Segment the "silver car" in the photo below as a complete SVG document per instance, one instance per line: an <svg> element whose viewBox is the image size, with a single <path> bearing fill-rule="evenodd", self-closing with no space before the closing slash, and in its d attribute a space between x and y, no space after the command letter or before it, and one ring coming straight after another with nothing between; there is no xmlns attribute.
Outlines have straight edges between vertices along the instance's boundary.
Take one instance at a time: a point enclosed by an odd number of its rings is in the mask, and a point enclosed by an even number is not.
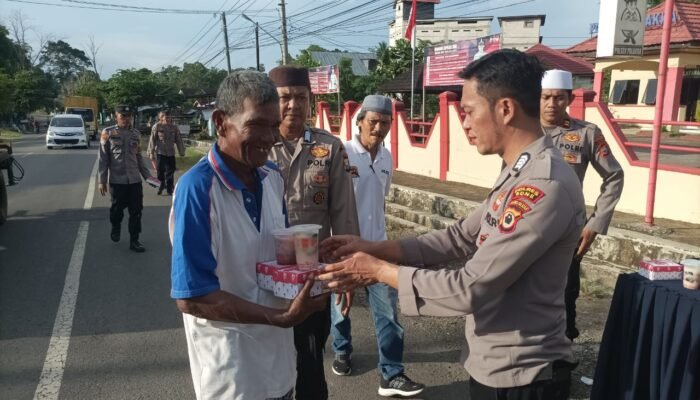
<svg viewBox="0 0 700 400"><path fill-rule="evenodd" d="M60 147L64 148L71 147L89 148L90 143L86 131L83 119L80 115L66 114L60 114L55 116L51 119L46 136L46 145L49 150L55 147Z"/></svg>

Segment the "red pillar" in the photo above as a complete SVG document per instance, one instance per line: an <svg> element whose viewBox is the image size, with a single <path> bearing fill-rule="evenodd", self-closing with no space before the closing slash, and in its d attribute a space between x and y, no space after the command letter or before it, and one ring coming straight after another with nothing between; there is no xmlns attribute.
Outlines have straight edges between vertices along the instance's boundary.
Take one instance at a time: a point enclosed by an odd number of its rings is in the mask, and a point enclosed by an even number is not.
<svg viewBox="0 0 700 400"><path fill-rule="evenodd" d="M348 141L352 139L352 118L359 105L357 102L351 100L344 103L343 120L345 124L346 132L346 138Z"/></svg>
<svg viewBox="0 0 700 400"><path fill-rule="evenodd" d="M317 112L319 120L319 128L323 130L326 130L325 123L326 116L330 114L330 104L324 101L319 101L317 104ZM330 126L329 126L327 131L331 132L330 131Z"/></svg>
<svg viewBox="0 0 700 400"><path fill-rule="evenodd" d="M594 74L593 89L592 89L595 93L594 101L598 102L601 101L603 89L603 84L604 72L600 71L601 72L595 72Z"/></svg>
<svg viewBox="0 0 700 400"><path fill-rule="evenodd" d="M678 112L680 104L680 98L681 90L684 74L684 67L678 68L668 68L667 75L667 83L664 98L663 121L676 121L678 117Z"/></svg>
<svg viewBox="0 0 700 400"><path fill-rule="evenodd" d="M398 131L398 122L399 114L405 111L404 105L401 101L394 100L392 103L392 121L390 133L391 141L391 151L393 162L393 168L395 171L398 167L398 161L399 157L398 150L398 142L399 138Z"/></svg>
<svg viewBox="0 0 700 400"><path fill-rule="evenodd" d="M594 100L596 96L596 92L581 88L573 91L574 98L569 108L569 115L576 119L585 120L585 103L590 102Z"/></svg>
<svg viewBox="0 0 700 400"><path fill-rule="evenodd" d="M450 102L453 102L457 100L457 95L452 92L444 92L439 95L440 134L440 170L439 174L440 180L446 180L446 174L449 167L449 138L450 134L449 109Z"/></svg>

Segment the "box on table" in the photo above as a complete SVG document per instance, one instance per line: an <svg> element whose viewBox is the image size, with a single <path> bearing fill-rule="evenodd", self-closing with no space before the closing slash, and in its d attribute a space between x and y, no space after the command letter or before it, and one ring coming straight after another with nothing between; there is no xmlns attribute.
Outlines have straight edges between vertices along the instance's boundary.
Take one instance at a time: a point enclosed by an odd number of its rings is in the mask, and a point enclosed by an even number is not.
<svg viewBox="0 0 700 400"><path fill-rule="evenodd" d="M314 279L319 273L324 264L320 264L313 267L293 265L280 265L273 260L268 262L258 263L256 267L258 286L265 290L273 291L275 296L287 299L293 299L300 293L307 279ZM319 281L315 281L310 292L310 296L316 296L330 291L324 282Z"/></svg>
<svg viewBox="0 0 700 400"><path fill-rule="evenodd" d="M667 280L682 279L683 275L683 266L670 260L665 260L645 260L640 262L638 273L643 276L651 280Z"/></svg>

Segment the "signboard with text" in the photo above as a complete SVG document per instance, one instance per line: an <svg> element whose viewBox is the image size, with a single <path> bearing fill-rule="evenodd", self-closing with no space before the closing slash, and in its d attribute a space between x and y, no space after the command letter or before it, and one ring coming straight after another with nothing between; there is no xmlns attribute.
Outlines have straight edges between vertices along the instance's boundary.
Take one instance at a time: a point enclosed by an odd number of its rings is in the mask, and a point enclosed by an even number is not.
<svg viewBox="0 0 700 400"><path fill-rule="evenodd" d="M329 65L313 68L309 68L309 76L312 94L317 95L321 94L338 93L339 91L339 72L338 65Z"/></svg>
<svg viewBox="0 0 700 400"><path fill-rule="evenodd" d="M641 0L600 0L600 17L597 44L597 57L623 56L642 56L644 41L644 33L646 26L646 2Z"/></svg>
<svg viewBox="0 0 700 400"><path fill-rule="evenodd" d="M471 62L501 48L501 36L498 34L470 40L459 41L444 45L426 48L425 51L425 59L423 75L423 86L428 87L453 86L462 86L463 80L456 75Z"/></svg>

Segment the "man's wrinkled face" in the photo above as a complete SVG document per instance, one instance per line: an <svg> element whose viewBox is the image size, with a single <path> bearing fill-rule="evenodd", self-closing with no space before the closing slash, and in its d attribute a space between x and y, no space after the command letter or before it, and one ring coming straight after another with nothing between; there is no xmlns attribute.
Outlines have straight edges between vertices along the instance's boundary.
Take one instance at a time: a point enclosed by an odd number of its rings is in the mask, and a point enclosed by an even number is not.
<svg viewBox="0 0 700 400"><path fill-rule="evenodd" d="M279 97L279 110L282 120L282 125L289 126L299 126L305 124L309 112L310 102L310 92L308 87L304 86L287 86L285 87L278 87L277 90Z"/></svg>
<svg viewBox="0 0 700 400"><path fill-rule="evenodd" d="M566 109L570 104L572 99L568 90L560 89L543 89L541 94L540 103L540 119L543 124L550 126L558 125L562 123L566 115Z"/></svg>
<svg viewBox="0 0 700 400"><path fill-rule="evenodd" d="M391 127L391 115L371 111L367 111L363 119L358 122L360 133L360 141L364 147L371 149L375 149L379 147L388 133Z"/></svg>
<svg viewBox="0 0 700 400"><path fill-rule="evenodd" d="M223 120L217 128L217 132L222 132L219 143L222 152L239 162L251 168L257 168L262 166L266 163L270 151L275 141L275 134L279 127L280 119L278 106L275 102L257 105L247 98L244 103L244 110L240 113L224 116Z"/></svg>
<svg viewBox="0 0 700 400"><path fill-rule="evenodd" d="M467 132L469 143L476 146L479 153L483 155L490 154L501 154L503 145L503 138L498 125L495 120L494 107L488 100L477 92L478 82L474 79L469 79L464 82L461 102L461 106L465 114L463 125L464 130Z"/></svg>

